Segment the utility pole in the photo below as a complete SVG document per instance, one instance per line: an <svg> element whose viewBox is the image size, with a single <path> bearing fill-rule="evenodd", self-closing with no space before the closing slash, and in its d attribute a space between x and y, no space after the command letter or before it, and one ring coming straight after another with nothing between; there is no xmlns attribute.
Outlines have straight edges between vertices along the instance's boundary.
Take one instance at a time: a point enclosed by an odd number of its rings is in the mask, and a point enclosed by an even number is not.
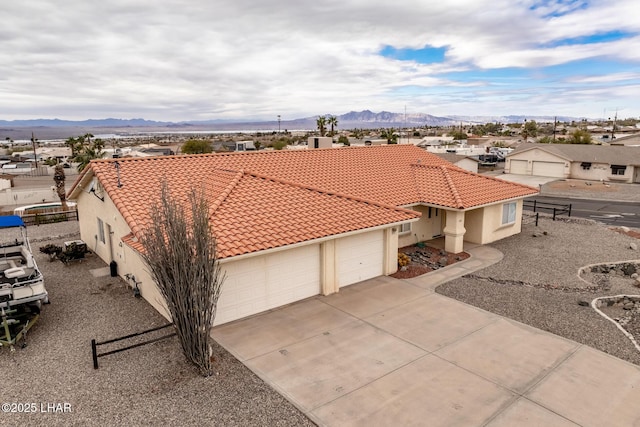
<svg viewBox="0 0 640 427"><path fill-rule="evenodd" d="M37 171L38 165L37 161L36 144L36 137L35 139L34 134L32 131L32 135L31 140L33 149L35 166L35 167Z"/></svg>
<svg viewBox="0 0 640 427"><path fill-rule="evenodd" d="M615 130L617 118L617 109L614 118L614 120L612 126L611 140L613 140L615 137L614 132L615 134Z"/></svg>
<svg viewBox="0 0 640 427"><path fill-rule="evenodd" d="M553 140L555 144L556 136L556 130L557 120L557 116L554 116L554 120L553 133Z"/></svg>
<svg viewBox="0 0 640 427"><path fill-rule="evenodd" d="M281 129L281 115L277 115L278 123L278 133L280 133Z"/></svg>

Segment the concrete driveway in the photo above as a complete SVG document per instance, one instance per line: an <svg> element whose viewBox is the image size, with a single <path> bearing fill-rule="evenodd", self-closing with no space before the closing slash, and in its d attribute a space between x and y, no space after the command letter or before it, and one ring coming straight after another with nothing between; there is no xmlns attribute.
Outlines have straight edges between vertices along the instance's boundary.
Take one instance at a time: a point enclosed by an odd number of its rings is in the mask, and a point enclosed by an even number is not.
<svg viewBox="0 0 640 427"><path fill-rule="evenodd" d="M214 338L259 376L287 398L319 425L336 426L352 425L507 426L605 426L640 425L640 369L636 366L588 347L445 297L432 291L448 272L443 269L434 274L408 280L381 277L344 288L337 294L326 297L320 296L213 329ZM472 254L469 260L448 267L452 276L466 274L464 265L480 268L483 260ZM489 248L476 248L481 257Z"/></svg>
<svg viewBox="0 0 640 427"><path fill-rule="evenodd" d="M510 174L499 173L495 171L484 173L484 175L488 175L506 181L518 183L530 186L536 188L540 188L541 185L551 182L559 180L561 178L553 177L548 177L528 175Z"/></svg>

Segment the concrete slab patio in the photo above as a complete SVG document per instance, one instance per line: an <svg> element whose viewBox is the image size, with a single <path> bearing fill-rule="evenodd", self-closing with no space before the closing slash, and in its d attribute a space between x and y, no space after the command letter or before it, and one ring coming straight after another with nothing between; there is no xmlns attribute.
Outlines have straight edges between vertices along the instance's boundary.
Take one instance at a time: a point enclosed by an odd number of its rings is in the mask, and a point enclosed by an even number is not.
<svg viewBox="0 0 640 427"><path fill-rule="evenodd" d="M431 274L408 280L381 277L344 288L337 294L317 297L214 329L213 337L264 380L285 396L319 425L336 426L352 425L507 426L603 426L640 425L640 413L636 404L640 399L640 368L591 348L434 293L435 286L447 280L476 270L499 260L503 254L489 247L468 248L471 258Z"/></svg>

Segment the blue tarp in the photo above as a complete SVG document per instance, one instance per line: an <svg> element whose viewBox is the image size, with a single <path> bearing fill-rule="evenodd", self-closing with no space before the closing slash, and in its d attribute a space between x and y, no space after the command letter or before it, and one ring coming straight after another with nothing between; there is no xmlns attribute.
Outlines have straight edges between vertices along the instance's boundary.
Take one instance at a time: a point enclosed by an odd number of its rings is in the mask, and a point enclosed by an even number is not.
<svg viewBox="0 0 640 427"><path fill-rule="evenodd" d="M7 216L0 216L0 228L19 227L25 227L25 225L21 217L14 215L11 215Z"/></svg>

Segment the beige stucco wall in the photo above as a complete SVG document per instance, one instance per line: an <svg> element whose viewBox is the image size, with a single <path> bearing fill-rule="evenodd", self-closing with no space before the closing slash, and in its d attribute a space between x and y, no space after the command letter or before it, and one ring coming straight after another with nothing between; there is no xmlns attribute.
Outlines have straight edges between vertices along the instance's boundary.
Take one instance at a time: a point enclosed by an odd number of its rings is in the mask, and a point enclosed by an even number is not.
<svg viewBox="0 0 640 427"><path fill-rule="evenodd" d="M123 243L121 239L130 233L130 229L110 198L104 193L104 202L92 193L84 191L77 198L79 217L79 226L82 240L86 242L89 248L108 264L114 259L118 265L118 275L133 288L134 283L125 279L126 273L134 276L143 297L159 312L169 320L169 317L164 300L150 276L143 261L138 252ZM101 242L99 238L97 217L104 222L105 242ZM112 233L110 237L108 233L110 225Z"/></svg>
<svg viewBox="0 0 640 427"><path fill-rule="evenodd" d="M581 167L581 162L572 162L570 169L570 178L576 179L593 180L607 180L611 172L610 166L608 164L596 163L592 163L591 168L586 170Z"/></svg>
<svg viewBox="0 0 640 427"><path fill-rule="evenodd" d="M621 182L632 183L634 178L634 167L632 166L627 166L624 175L614 175L611 173L611 169L609 166L608 175L608 179L612 181Z"/></svg>
<svg viewBox="0 0 640 427"><path fill-rule="evenodd" d="M572 162L570 170L570 178L599 181L608 181L625 182L629 183L633 182L634 172L634 166L627 166L624 175L613 175L612 172L611 165L603 163L592 163L590 169L586 170L581 167L581 162Z"/></svg>
<svg viewBox="0 0 640 427"><path fill-rule="evenodd" d="M487 244L510 236L521 232L521 223L523 204L523 200L516 200L516 218L515 223L503 226L501 223L502 219L503 203L488 206L473 210L467 211L465 217L465 226L466 232L464 238L465 241L478 244Z"/></svg>
<svg viewBox="0 0 640 427"><path fill-rule="evenodd" d="M408 233L401 233L398 238L398 246L403 247L412 245L420 241L427 241L433 239L434 237L442 235L443 224L445 211L438 208L418 205L407 208L421 213L421 218L417 221L411 223L411 231ZM431 218L429 218L429 209L431 209Z"/></svg>

